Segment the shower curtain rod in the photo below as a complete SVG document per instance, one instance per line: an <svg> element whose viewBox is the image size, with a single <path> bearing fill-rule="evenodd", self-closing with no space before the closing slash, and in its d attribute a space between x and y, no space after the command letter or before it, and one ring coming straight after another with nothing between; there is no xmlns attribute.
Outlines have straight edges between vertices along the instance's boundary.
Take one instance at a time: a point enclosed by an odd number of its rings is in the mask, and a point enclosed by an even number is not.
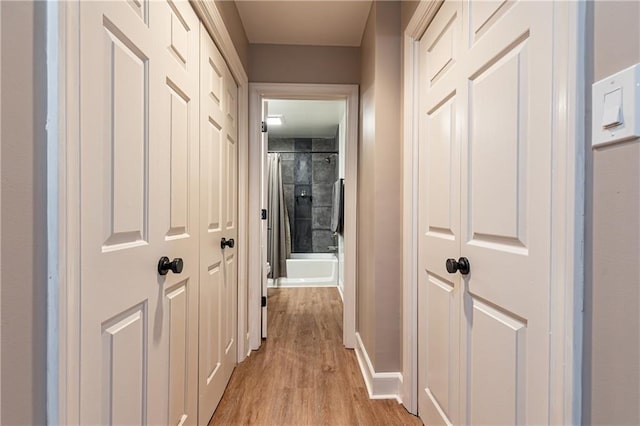
<svg viewBox="0 0 640 426"><path fill-rule="evenodd" d="M308 153L315 154L339 154L339 151L268 151L268 153L291 153L310 154Z"/></svg>

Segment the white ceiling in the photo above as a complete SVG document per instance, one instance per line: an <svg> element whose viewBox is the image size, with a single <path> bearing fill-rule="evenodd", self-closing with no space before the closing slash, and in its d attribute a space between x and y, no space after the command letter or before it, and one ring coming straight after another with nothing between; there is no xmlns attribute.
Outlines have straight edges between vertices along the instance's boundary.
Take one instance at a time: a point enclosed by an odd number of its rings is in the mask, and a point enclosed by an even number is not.
<svg viewBox="0 0 640 426"><path fill-rule="evenodd" d="M282 126L272 125L268 127L269 135L274 137L325 138L335 137L336 130L345 112L345 101L301 100L268 100L268 115L282 115L284 122Z"/></svg>
<svg viewBox="0 0 640 426"><path fill-rule="evenodd" d="M237 8L244 26L247 37L250 43L268 44L283 44L329 46L360 46L364 29L371 5L371 0L347 1L319 1L305 0L273 1L269 0L255 1L236 0Z"/></svg>

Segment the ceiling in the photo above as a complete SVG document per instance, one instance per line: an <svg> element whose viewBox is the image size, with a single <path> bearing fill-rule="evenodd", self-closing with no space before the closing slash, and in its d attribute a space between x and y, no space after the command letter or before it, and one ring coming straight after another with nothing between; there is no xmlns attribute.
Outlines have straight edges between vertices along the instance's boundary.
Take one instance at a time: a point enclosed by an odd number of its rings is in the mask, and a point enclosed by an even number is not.
<svg viewBox="0 0 640 426"><path fill-rule="evenodd" d="M268 127L269 136L277 137L322 138L327 138L334 137L338 126L345 112L345 101L307 100L268 100L268 115L282 115L284 123L280 126L272 125Z"/></svg>
<svg viewBox="0 0 640 426"><path fill-rule="evenodd" d="M321 1L302 0L290 1L252 1L236 0L236 5L248 39L250 43L265 44L282 44L328 46L360 46L363 33L371 5L371 0L349 1L333 1L329 0Z"/></svg>

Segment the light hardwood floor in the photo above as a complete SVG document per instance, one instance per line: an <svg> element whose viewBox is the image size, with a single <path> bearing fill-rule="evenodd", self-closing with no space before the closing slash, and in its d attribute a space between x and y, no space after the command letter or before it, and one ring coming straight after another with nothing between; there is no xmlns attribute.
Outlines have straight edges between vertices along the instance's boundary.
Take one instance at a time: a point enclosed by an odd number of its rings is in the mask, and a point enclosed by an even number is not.
<svg viewBox="0 0 640 426"><path fill-rule="evenodd" d="M336 288L290 288L269 290L268 340L263 341L261 349L252 353L248 359L237 366L224 395L209 425L239 425L243 424L276 425L421 425L420 419L409 414L396 400L370 400L353 350L346 350L342 343L342 304Z"/></svg>

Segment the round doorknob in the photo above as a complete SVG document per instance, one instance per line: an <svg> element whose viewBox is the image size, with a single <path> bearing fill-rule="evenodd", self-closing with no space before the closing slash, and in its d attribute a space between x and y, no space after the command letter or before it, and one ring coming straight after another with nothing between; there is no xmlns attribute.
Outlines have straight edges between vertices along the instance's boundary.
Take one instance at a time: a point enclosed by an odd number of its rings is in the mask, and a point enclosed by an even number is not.
<svg viewBox="0 0 640 426"><path fill-rule="evenodd" d="M235 243L234 239L231 239L227 240L224 238L222 238L220 243L221 249L225 249L225 247L234 248Z"/></svg>
<svg viewBox="0 0 640 426"><path fill-rule="evenodd" d="M176 274L180 274L183 270L184 263L182 258L176 258L171 261L168 257L164 256L159 259L158 265L158 273L161 275L167 275L168 272L171 271Z"/></svg>
<svg viewBox="0 0 640 426"><path fill-rule="evenodd" d="M469 260L465 257L460 257L457 261L452 258L446 260L446 268L449 273L459 272L463 275L467 275L470 271L470 265Z"/></svg>

